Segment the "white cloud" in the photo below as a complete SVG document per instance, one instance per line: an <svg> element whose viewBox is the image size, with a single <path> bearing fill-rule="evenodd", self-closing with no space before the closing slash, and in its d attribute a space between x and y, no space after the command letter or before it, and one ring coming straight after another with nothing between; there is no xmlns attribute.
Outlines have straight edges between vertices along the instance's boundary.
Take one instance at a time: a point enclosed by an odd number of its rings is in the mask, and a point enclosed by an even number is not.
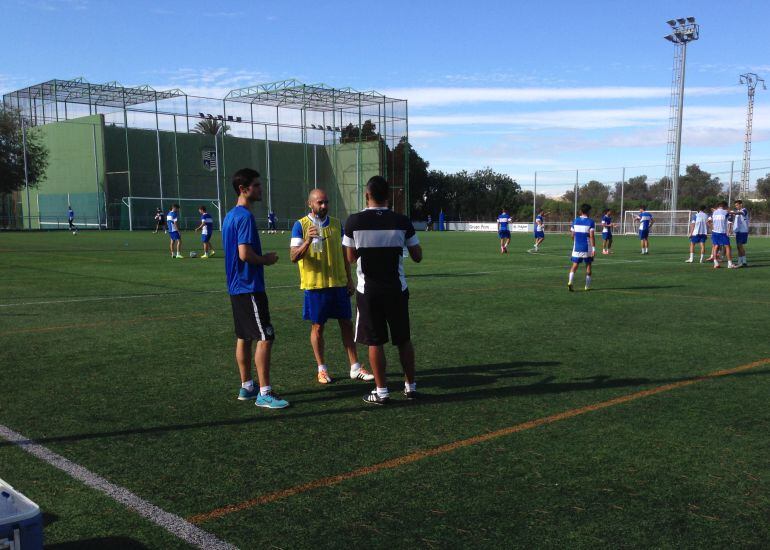
<svg viewBox="0 0 770 550"><path fill-rule="evenodd" d="M502 103L526 103L577 100L650 99L669 98L671 89L667 87L590 87L556 88L529 87L521 88L487 87L423 87L421 88L410 88L390 89L385 92L387 96L407 99L412 107L445 106L455 104ZM709 96L742 93L742 89L736 86L730 87L692 87L687 89L687 96Z"/></svg>

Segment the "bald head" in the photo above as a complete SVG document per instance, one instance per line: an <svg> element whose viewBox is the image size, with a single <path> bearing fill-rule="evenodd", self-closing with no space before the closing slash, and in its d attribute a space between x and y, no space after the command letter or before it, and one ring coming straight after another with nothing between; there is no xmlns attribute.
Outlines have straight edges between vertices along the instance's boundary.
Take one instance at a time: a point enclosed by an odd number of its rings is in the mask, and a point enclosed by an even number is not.
<svg viewBox="0 0 770 550"><path fill-rule="evenodd" d="M328 205L329 203L327 193L322 189L314 189L309 193L308 200L308 206L315 216L322 219L326 217L328 212Z"/></svg>

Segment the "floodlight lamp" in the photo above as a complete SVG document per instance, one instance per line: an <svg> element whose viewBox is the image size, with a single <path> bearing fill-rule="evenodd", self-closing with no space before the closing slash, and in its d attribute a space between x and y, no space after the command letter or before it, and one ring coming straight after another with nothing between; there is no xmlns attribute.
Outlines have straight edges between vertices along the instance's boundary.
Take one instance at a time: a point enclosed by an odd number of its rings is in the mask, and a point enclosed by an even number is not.
<svg viewBox="0 0 770 550"><path fill-rule="evenodd" d="M683 18L678 18L677 21L680 25L684 25L686 22L687 21Z"/></svg>
<svg viewBox="0 0 770 550"><path fill-rule="evenodd" d="M237 118L236 116L236 122L240 122L238 123L242 122L242 117L238 116Z"/></svg>
<svg viewBox="0 0 770 550"><path fill-rule="evenodd" d="M695 23L695 18L693 17L688 17L686 18L688 23Z"/></svg>
<svg viewBox="0 0 770 550"><path fill-rule="evenodd" d="M209 119L213 119L213 116L211 114L207 114L207 118Z"/></svg>
<svg viewBox="0 0 770 550"><path fill-rule="evenodd" d="M328 131L332 131L332 127L328 125L326 127Z"/></svg>
<svg viewBox="0 0 770 550"><path fill-rule="evenodd" d="M234 121L234 117L232 115L228 115L227 118L228 121L232 122Z"/></svg>
<svg viewBox="0 0 770 550"><path fill-rule="evenodd" d="M204 113L200 112L199 113L200 118L205 118L205 117Z"/></svg>
<svg viewBox="0 0 770 550"><path fill-rule="evenodd" d="M217 118L220 120L224 120L224 119L223 115L219 114L218 113Z"/></svg>
<svg viewBox="0 0 770 550"><path fill-rule="evenodd" d="M668 35L664 37L667 40L673 43L677 42L676 41L673 35Z"/></svg>
<svg viewBox="0 0 770 550"><path fill-rule="evenodd" d="M672 27L672 28L676 26L676 21L673 19L667 21L667 24Z"/></svg>

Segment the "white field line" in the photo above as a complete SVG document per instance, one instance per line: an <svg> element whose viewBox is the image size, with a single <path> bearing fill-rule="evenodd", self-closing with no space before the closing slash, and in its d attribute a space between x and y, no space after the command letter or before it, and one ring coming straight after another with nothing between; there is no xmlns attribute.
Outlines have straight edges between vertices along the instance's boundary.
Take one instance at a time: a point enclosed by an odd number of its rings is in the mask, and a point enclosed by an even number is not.
<svg viewBox="0 0 770 550"><path fill-rule="evenodd" d="M0 424L0 437L18 446L25 451L67 474L71 477L106 495L187 543L197 548L214 549L235 549L236 547L219 539L214 535L194 525L177 515L167 512L136 495L127 489L112 483L100 476L52 451L46 447L33 442L22 435Z"/></svg>

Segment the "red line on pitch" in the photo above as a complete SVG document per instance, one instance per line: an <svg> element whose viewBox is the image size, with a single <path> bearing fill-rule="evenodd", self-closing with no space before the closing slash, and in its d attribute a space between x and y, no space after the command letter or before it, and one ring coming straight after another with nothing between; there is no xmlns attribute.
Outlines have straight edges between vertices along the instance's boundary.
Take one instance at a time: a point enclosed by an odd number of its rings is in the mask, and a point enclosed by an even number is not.
<svg viewBox="0 0 770 550"><path fill-rule="evenodd" d="M316 489L334 486L344 481L407 465L421 460L516 433L565 420L588 413L604 409L709 380L734 374L770 364L770 357L730 369L720 370L704 375L613 398L608 400L535 419L508 427L435 447L418 451L382 462L340 474L321 478L302 484L272 492L238 503L229 505L207 512L190 516L187 521L197 524L303 493Z"/></svg>

